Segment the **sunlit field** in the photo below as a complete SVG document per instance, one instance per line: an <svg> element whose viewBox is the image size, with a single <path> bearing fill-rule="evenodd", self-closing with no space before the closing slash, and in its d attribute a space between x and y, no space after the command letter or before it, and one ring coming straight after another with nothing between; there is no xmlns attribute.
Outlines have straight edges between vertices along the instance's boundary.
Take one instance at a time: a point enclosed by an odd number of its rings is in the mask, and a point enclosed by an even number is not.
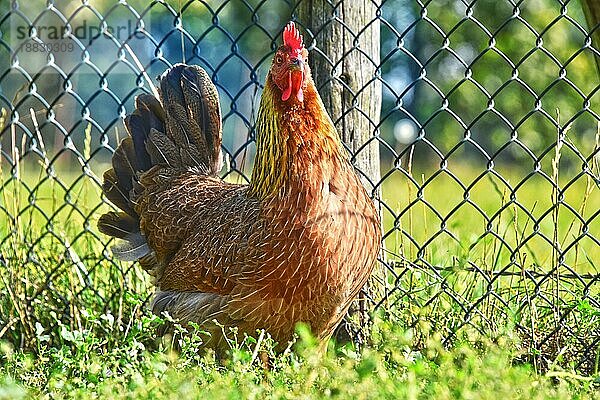
<svg viewBox="0 0 600 400"><path fill-rule="evenodd" d="M109 240L97 232L96 219L110 206L102 202L98 178L107 165L94 165L92 169L51 167L41 158L39 164L21 163L18 170L2 170L0 234L3 261L9 268L1 268L0 313L5 327L2 332L0 398L37 397L42 393L69 397L78 392L84 399L89 390L109 396L166 397L194 396L207 391L226 397L255 397L288 394L314 396L392 397L481 398L502 394L516 398L565 398L594 396L599 363L587 378L578 374L567 355L550 351L551 361L537 366L531 345L515 326L534 324L540 332L551 328L552 320L538 298L522 308L523 298L537 289L524 275L527 270L543 274L562 262L555 274L598 274L598 245L585 236L576 246L573 241L585 232L600 238L600 223L592 219L600 200L599 189L585 174L567 187L555 212L558 195L542 176L505 178L510 187L489 173L483 176L460 166L449 170L469 189L468 194L445 172L413 177L415 185L399 170L386 180L380 191L390 209L384 209L385 259L390 268L381 273L390 296L382 300L371 329L371 342L358 351L332 343L325 359L314 358L310 334L301 330L300 351L275 357L273 370L265 371L256 356L257 349L270 349L268 340L241 339L232 349L232 358L224 363L196 353L201 338L177 336L181 353L170 352L166 343L154 339L159 320L149 315L145 302L152 291L150 281L137 266L111 260ZM599 329L598 310L585 303L573 303L586 290L585 281L558 277L536 287L548 297L561 296L561 307L577 307L578 329L584 333ZM465 321L465 306L478 310L448 343L448 332ZM555 239L566 255L561 258L552 250ZM571 338L561 338L564 346L576 341L578 330ZM426 264L438 268L439 277L427 272ZM522 271L493 279L494 273ZM577 210L584 220L575 219L569 209ZM38 354L35 362L30 350Z"/></svg>

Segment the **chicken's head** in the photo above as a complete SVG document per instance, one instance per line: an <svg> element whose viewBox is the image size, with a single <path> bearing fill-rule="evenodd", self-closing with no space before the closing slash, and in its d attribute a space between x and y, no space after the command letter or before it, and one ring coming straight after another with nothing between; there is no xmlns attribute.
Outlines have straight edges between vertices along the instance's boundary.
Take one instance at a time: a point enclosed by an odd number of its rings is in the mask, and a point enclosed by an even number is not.
<svg viewBox="0 0 600 400"><path fill-rule="evenodd" d="M279 47L275 55L270 71L271 76L274 82L281 91L281 100L286 101L295 99L300 102L304 101L303 89L305 85L308 72L308 53L303 44L303 39L293 22L289 22L285 28L283 34L283 45Z"/></svg>

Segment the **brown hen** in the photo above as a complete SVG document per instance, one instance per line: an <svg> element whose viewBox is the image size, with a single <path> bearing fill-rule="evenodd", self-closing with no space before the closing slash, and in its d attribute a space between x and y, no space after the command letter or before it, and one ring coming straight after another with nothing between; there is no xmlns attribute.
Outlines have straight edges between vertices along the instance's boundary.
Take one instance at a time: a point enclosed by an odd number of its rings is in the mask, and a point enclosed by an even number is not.
<svg viewBox="0 0 600 400"><path fill-rule="evenodd" d="M266 80L256 123L256 157L250 185L226 183L217 177L221 167L221 116L217 90L204 70L196 66L176 65L160 77L160 100L145 94L137 97L135 111L124 120L130 136L122 141L112 159L113 168L104 173L104 194L122 211L103 214L98 223L100 231L122 240L113 249L115 256L127 261L139 260L141 265L155 277L157 291L152 306L154 313L166 312L183 323L194 321L211 334L207 346L222 350L227 346L223 337L230 327L238 327L238 332L254 335L258 329L265 329L283 347L292 337L297 322L307 323L316 337L323 341L329 339L372 270L378 252L381 235L378 213L350 163L347 154L315 88L307 61L307 51L294 24L290 22L284 31L284 44L278 48Z"/></svg>

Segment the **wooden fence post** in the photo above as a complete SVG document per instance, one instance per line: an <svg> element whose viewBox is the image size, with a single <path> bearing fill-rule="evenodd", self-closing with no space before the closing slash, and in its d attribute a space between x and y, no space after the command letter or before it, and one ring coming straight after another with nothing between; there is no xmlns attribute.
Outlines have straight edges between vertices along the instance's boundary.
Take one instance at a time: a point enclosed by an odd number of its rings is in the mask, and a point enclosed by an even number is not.
<svg viewBox="0 0 600 400"><path fill-rule="evenodd" d="M382 90L380 81L376 79L380 62L380 24L378 18L378 1L364 0L341 0L334 2L323 0L298 0L297 5L298 23L306 29L305 43L309 51L309 62L315 82L326 107L332 118L344 142L353 154L353 163L359 172L362 182L371 194L380 179L379 141L374 138L378 133L378 126L380 118ZM367 296L377 298L381 296L385 274L382 266L377 265L374 273L359 301L351 307L350 314L359 326L348 322L343 325L336 335L340 340L351 339L358 343L364 340L363 329L368 322L368 311ZM379 197L380 191L376 190L375 196Z"/></svg>
<svg viewBox="0 0 600 400"><path fill-rule="evenodd" d="M596 29L592 34L593 46L600 51L600 27L596 28L597 25L600 24L600 1L596 0L582 0L582 5L583 9L587 22L590 33L595 27ZM600 79L600 56L596 56L595 59L599 77Z"/></svg>

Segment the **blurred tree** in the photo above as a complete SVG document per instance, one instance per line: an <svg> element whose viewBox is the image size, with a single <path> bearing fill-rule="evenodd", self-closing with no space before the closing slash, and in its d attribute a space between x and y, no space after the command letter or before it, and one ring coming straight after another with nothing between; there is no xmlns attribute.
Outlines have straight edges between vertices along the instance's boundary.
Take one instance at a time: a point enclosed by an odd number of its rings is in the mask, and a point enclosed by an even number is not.
<svg viewBox="0 0 600 400"><path fill-rule="evenodd" d="M508 0L435 0L389 0L376 7L374 23L381 24L381 62L374 75L381 80L383 91L380 131L385 143L380 148L382 157L393 158L393 129L398 121L410 118L422 135L415 148L416 159L437 165L450 151L449 163L465 155L478 158L484 163L491 157L496 163L531 160L531 153L539 157L556 138L558 109L562 126L571 125L569 136L582 151L592 147L598 121L592 111L600 109L600 97L593 50L585 47L586 23L579 1L532 0L515 4ZM59 119L79 149L83 135L82 114L94 120L93 137L104 139L109 131L112 145L115 127L121 128L121 115L130 109L135 94L148 89L148 84L136 75L130 55L122 52L121 43L127 42L152 79L163 72L169 63L184 61L199 64L211 71L221 93L224 108L226 145L240 163L246 150L247 137L252 135L252 111L265 76L269 58L278 42L281 29L296 9L292 0L231 0L220 2L169 0L149 3L139 0L124 3L111 0L97 0L86 2L58 2L50 9L43 0L0 2L0 13L7 16L0 24L1 37L14 48L19 45L10 39L13 26L23 21L19 14L8 12L15 5L31 22L43 11L46 16L36 21L51 25L64 24L54 10L60 11L73 24L125 26L130 21L135 25L141 15L147 35L141 39L122 37L115 42L102 36L84 44L88 49L54 55L55 63L71 75L68 84L56 74L56 79L37 79L37 92L57 106ZM17 89L28 82L16 74L14 79L0 80L0 93L7 99L12 99ZM47 65L46 54L38 53L39 69L32 54L20 54L21 66L35 74ZM580 0L587 6L588 18L598 18L598 0ZM36 110L44 108L38 104L22 103L20 113L27 116L30 105ZM9 68L8 48L3 48L5 57L0 57L0 67ZM64 133L55 136L57 145L62 148ZM574 157L566 156L562 159L579 166ZM63 89L70 84L77 97ZM45 78L54 72L47 67L44 71ZM103 159L109 156L109 151L97 155ZM86 111L80 102L89 103ZM465 137L481 146L465 141ZM402 126L411 128L404 120Z"/></svg>
<svg viewBox="0 0 600 400"><path fill-rule="evenodd" d="M445 155L452 151L449 163L466 155L480 158L484 163L489 157L496 161L532 160L531 152L538 157L556 140L559 112L561 129L570 124L570 138L584 149L591 148L598 121L588 110L599 109L600 97L593 94L597 91L598 79L594 70L592 50L585 48L585 21L581 8L575 3L569 7L554 0L534 0L513 5L510 1L482 0L467 2L456 0L442 0L431 2L398 0L385 3L383 10L384 23L390 26L382 28L384 96L382 116L388 135L395 121L410 117L421 129L421 134ZM442 158L423 140L416 142L415 157L438 164ZM466 142L451 150L465 138L476 141L482 148ZM408 64L398 69L400 63Z"/></svg>

